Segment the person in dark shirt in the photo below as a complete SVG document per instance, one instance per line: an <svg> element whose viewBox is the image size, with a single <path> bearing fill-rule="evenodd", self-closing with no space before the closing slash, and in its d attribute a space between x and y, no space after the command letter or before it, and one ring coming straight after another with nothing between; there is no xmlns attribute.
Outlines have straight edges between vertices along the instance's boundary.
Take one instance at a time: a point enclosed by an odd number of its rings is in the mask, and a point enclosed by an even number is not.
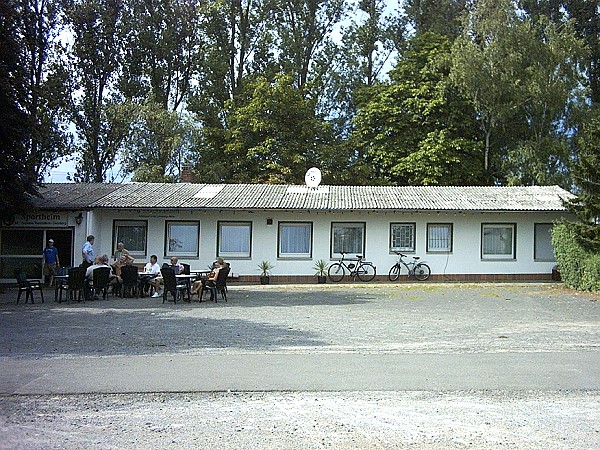
<svg viewBox="0 0 600 450"><path fill-rule="evenodd" d="M49 238L47 246L43 251L43 267L44 275L49 286L53 285L56 269L59 265L58 249L54 245L54 240Z"/></svg>

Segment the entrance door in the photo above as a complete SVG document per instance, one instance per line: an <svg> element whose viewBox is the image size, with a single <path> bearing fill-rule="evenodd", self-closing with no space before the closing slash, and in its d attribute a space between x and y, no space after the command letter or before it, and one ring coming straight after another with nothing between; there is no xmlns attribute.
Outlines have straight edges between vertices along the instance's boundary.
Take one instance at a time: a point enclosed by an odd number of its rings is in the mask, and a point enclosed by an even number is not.
<svg viewBox="0 0 600 450"><path fill-rule="evenodd" d="M66 229L46 229L46 244L49 239L54 239L54 245L58 251L58 255L61 266L73 266L73 234L72 230Z"/></svg>

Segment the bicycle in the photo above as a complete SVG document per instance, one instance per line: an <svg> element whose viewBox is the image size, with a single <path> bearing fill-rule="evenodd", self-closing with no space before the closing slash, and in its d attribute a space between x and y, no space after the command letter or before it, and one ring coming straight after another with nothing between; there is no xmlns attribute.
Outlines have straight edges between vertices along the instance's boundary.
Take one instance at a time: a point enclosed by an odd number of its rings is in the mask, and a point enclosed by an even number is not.
<svg viewBox="0 0 600 450"><path fill-rule="evenodd" d="M356 280L357 276L361 281L366 282L373 280L376 275L376 267L370 262L364 261L363 256L361 255L356 255L357 259L356 265L352 262L346 263L344 259L345 255L345 252L339 252L343 256L338 262L331 264L328 270L328 276L331 281L338 282L342 280L348 271L349 276Z"/></svg>
<svg viewBox="0 0 600 450"><path fill-rule="evenodd" d="M408 257L400 252L395 252L398 256L398 260L390 269L388 276L390 281L397 281L400 275L402 266L406 267L409 276L414 275L415 278L420 281L425 281L430 277L431 271L430 267L424 261L418 262L420 258L419 256L413 256L413 261L407 262L402 258Z"/></svg>

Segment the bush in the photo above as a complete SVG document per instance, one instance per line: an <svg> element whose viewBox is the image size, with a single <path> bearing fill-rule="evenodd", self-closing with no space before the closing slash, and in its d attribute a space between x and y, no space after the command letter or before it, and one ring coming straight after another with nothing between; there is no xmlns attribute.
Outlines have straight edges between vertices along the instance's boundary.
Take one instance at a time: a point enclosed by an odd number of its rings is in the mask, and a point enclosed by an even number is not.
<svg viewBox="0 0 600 450"><path fill-rule="evenodd" d="M583 249L577 242L575 234L573 229L568 222L563 222L553 227L552 234L552 241L560 272L562 279L565 284L578 290L595 291L600 291L600 254L594 254Z"/></svg>

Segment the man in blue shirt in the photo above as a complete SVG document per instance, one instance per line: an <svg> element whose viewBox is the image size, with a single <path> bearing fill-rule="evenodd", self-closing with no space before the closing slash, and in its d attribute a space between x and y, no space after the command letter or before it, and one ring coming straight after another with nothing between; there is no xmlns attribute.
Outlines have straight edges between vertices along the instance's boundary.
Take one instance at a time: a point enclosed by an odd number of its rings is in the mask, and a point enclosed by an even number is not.
<svg viewBox="0 0 600 450"><path fill-rule="evenodd" d="M86 240L82 247L82 262L81 266L86 268L94 264L95 258L93 246L95 239L93 235L89 235Z"/></svg>
<svg viewBox="0 0 600 450"><path fill-rule="evenodd" d="M54 247L54 243L53 239L49 239L47 247L43 251L43 260L44 274L48 282L48 285L51 286L54 280L54 276L56 272L56 269L59 265L58 249Z"/></svg>

